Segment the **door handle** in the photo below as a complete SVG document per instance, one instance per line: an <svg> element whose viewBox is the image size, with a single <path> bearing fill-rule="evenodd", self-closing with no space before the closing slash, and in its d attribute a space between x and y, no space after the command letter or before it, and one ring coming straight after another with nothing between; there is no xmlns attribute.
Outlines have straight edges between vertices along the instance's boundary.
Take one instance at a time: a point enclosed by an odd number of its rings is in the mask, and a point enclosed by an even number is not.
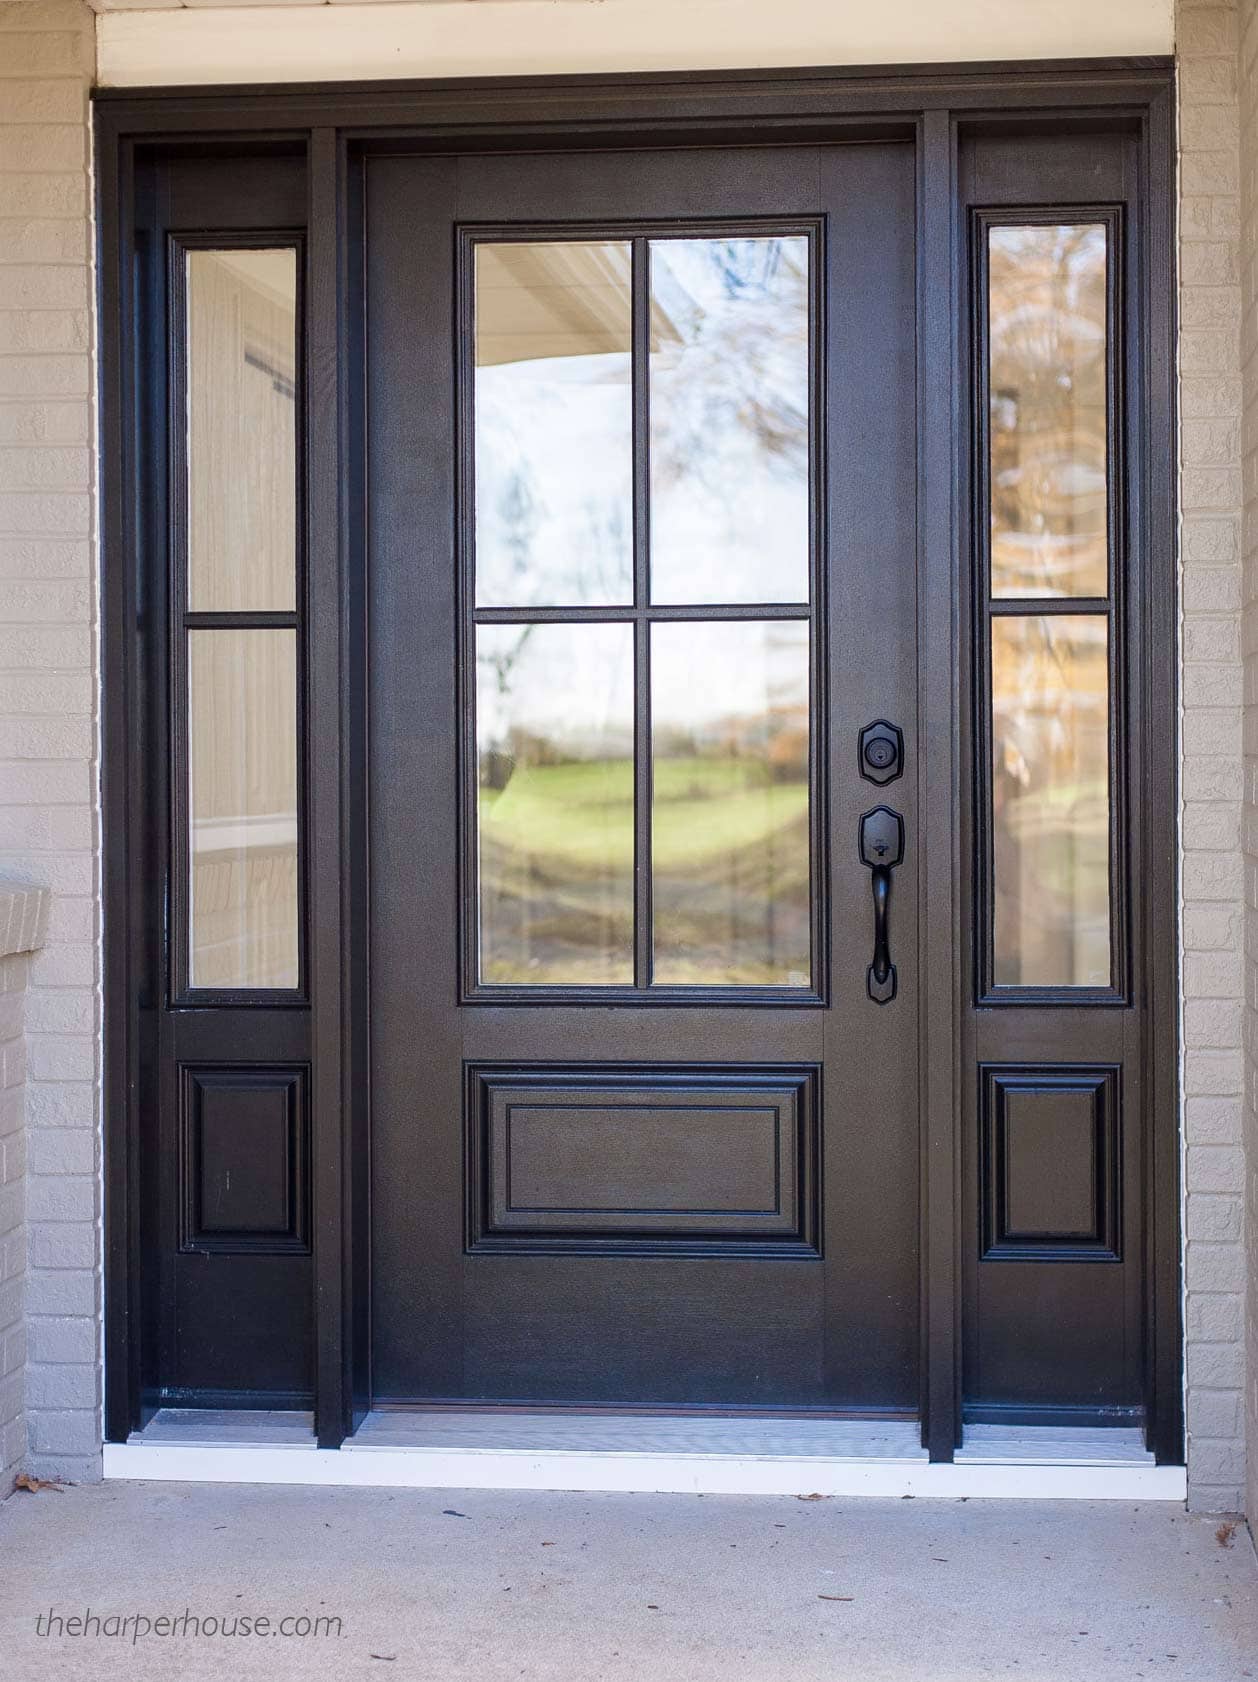
<svg viewBox="0 0 1258 1682"><path fill-rule="evenodd" d="M902 862L904 846L904 827L901 815L887 806L878 806L865 813L860 820L860 857L871 872L874 913L874 958L867 971L867 988L869 999L884 1005L896 996L898 974L890 956L888 921L892 870Z"/></svg>

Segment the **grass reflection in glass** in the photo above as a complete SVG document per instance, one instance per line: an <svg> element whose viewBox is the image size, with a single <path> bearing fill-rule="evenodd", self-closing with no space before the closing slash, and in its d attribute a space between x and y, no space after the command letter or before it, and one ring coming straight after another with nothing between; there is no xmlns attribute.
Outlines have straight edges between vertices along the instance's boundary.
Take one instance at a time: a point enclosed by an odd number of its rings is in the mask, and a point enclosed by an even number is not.
<svg viewBox="0 0 1258 1682"><path fill-rule="evenodd" d="M654 977L656 983L804 987L810 983L808 628L802 621L654 625L652 630Z"/></svg>
<svg viewBox="0 0 1258 1682"><path fill-rule="evenodd" d="M499 985L613 985L633 982L633 633L628 625L541 624L482 626L477 631L478 830L481 982Z"/></svg>

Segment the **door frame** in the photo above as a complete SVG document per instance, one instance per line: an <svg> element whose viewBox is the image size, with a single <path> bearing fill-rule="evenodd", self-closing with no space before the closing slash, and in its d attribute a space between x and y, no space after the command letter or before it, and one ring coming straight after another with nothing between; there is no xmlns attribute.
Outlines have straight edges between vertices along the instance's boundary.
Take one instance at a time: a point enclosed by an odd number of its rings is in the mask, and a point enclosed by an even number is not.
<svg viewBox="0 0 1258 1682"><path fill-rule="evenodd" d="M102 549L102 732L106 1439L122 1442L147 1413L142 1365L146 1239L141 1205L140 1120L151 1054L141 994L153 982L144 951L154 884L127 825L144 800L140 718L143 529L136 370L141 341L132 272L137 164L151 152L305 156L308 199L306 330L307 732L321 747L308 766L312 1195L315 1316L315 1424L320 1447L338 1447L369 1406L369 1105L366 1024L366 884L363 818L366 757L361 449L351 422L363 366L354 328L362 267L353 263L364 158L371 153L904 140L916 145L918 193L918 523L920 880L921 1426L932 1461L950 1461L961 1436L962 1142L968 1102L964 1018L972 1007L961 844L971 781L970 377L964 316L967 228L958 195L958 148L966 135L1109 128L1137 138L1145 212L1139 305L1146 456L1138 471L1145 553L1131 556L1131 597L1142 613L1140 804L1147 815L1132 865L1145 879L1142 1080L1146 1160L1146 1404L1150 1446L1160 1464L1183 1463L1178 1057L1176 486L1151 465L1175 460L1174 88L1172 59L1123 59L929 67L916 72L883 67L150 90L98 90L95 100L99 272Z"/></svg>

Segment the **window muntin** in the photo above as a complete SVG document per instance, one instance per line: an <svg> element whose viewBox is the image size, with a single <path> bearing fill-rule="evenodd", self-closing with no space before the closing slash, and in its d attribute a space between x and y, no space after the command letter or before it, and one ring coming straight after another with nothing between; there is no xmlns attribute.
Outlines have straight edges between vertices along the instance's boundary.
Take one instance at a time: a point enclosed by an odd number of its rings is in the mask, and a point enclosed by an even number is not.
<svg viewBox="0 0 1258 1682"><path fill-rule="evenodd" d="M172 990L214 995L296 993L303 983L301 709L299 247L277 241L247 245L176 240L172 247L172 289L178 330L173 395L185 425L175 433L175 531L184 549L175 566L172 597L176 889Z"/></svg>
<svg viewBox="0 0 1258 1682"><path fill-rule="evenodd" d="M816 995L812 564L814 231L735 228L708 235L636 233L625 240L468 237L475 352L466 370L473 448L466 611L475 664L475 789L467 800L472 878L470 983L474 988L761 989ZM632 329L627 371L616 341L530 330L538 323L540 277L567 277L564 310L588 322L590 298L573 299L572 276L590 276L593 253L602 330L619 332L625 306ZM538 394L577 390L590 383L612 425L586 428L566 411L549 436ZM488 434L528 439L512 459L547 464L529 474L531 497L502 498L501 459L488 456ZM503 511L530 507L528 536L503 564ZM627 485L628 577L608 538ZM537 405L533 421L506 413L508 383ZM505 353L517 358L510 379L491 385ZM624 372L629 376L624 437L618 439Z"/></svg>
<svg viewBox="0 0 1258 1682"><path fill-rule="evenodd" d="M981 219L982 246L986 512L983 574L987 789L985 992L1112 996L1115 970L1115 775L1112 744L1116 697L1114 522L1115 427L1113 374L1116 220L1111 216L1077 219L1049 212L1034 219Z"/></svg>

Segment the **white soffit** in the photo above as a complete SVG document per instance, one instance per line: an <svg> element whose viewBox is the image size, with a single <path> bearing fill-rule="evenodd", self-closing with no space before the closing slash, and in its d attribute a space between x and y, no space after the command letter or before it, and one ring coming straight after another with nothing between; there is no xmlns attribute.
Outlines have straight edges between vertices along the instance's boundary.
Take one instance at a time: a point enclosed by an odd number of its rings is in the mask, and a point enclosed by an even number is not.
<svg viewBox="0 0 1258 1682"><path fill-rule="evenodd" d="M97 17L98 83L106 87L705 69L770 68L797 65L907 65L947 62L1167 54L1173 50L1173 0L893 0L609 0L410 0L406 3L195 5L160 9L108 10Z"/></svg>

